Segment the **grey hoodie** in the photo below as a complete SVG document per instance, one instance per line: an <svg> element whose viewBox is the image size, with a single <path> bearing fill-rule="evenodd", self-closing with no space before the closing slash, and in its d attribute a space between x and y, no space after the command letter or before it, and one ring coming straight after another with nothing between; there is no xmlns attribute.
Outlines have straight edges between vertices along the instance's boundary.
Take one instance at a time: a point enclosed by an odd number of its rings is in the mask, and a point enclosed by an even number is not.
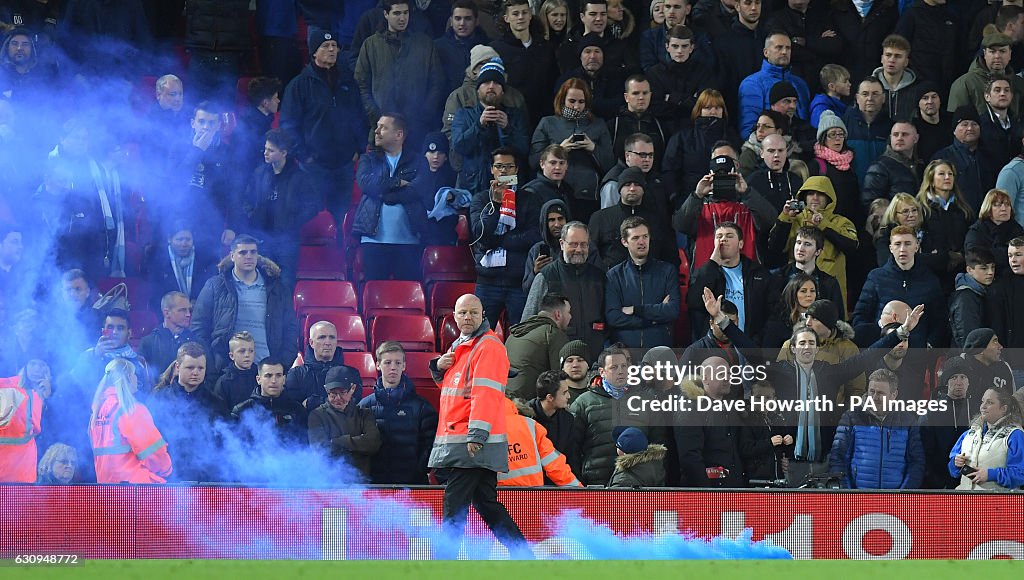
<svg viewBox="0 0 1024 580"><path fill-rule="evenodd" d="M905 70L898 84L894 87L889 85L884 76L882 67L877 67L872 73L881 83L886 93L886 102L890 119L909 119L916 110L918 101L917 90L911 88L917 80L916 73L909 68Z"/></svg>

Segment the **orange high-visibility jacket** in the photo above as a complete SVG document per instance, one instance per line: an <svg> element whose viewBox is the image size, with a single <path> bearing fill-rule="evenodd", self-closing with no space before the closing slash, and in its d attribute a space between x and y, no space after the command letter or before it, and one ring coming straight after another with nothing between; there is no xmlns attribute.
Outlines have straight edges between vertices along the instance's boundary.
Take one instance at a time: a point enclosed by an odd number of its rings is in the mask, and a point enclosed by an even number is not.
<svg viewBox="0 0 1024 580"><path fill-rule="evenodd" d="M485 468L499 473L508 471L505 414L503 407L504 393L510 366L505 347L493 332L483 326L470 339L458 345L454 350L454 363L444 373L441 390L438 426L429 462L429 467ZM483 447L471 458L467 449L467 442L481 443Z"/></svg>
<svg viewBox="0 0 1024 580"><path fill-rule="evenodd" d="M508 452L509 472L498 474L498 485L509 486L544 486L544 474L559 487L583 487L568 465L565 456L556 450L548 438L546 429L531 418L520 415L515 402L505 399L506 423L508 431Z"/></svg>
<svg viewBox="0 0 1024 580"><path fill-rule="evenodd" d="M37 461L38 455L35 437L41 430L40 426L44 400L33 390L20 387L18 376L0 379L0 397L0 482L15 483L34 483L37 478Z"/></svg>
<svg viewBox="0 0 1024 580"><path fill-rule="evenodd" d="M98 483L165 483L165 479L172 471L171 459L168 453L166 442L156 427L149 411L143 404L137 403L130 413L120 408L113 388L108 388L104 393L94 424L90 425L89 432L95 458L95 466Z"/></svg>

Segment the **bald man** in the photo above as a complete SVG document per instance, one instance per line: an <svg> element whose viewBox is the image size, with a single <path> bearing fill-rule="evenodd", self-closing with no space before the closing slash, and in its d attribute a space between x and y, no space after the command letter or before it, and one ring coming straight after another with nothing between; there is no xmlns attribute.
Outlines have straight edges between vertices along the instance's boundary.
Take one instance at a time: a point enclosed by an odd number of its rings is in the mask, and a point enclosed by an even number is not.
<svg viewBox="0 0 1024 580"><path fill-rule="evenodd" d="M803 179L798 175L790 170L788 144L785 138L776 134L767 135L762 141L761 156L762 164L748 175L746 179L749 186L755 189L772 204L776 211L781 212L788 201L796 196L798 191L803 184Z"/></svg>
<svg viewBox="0 0 1024 580"><path fill-rule="evenodd" d="M907 316L912 310L908 304L899 300L891 300L885 304L879 318L876 322L877 326L868 323L860 324L855 326L855 342L859 348L865 348L879 338L886 327L895 323L898 324L906 320Z"/></svg>
<svg viewBox="0 0 1024 580"><path fill-rule="evenodd" d="M454 559L458 554L469 507L471 503L498 540L506 546L514 559L532 559L533 555L518 527L496 496L497 474L508 472L508 452L504 405L504 395L510 366L505 347L484 319L483 305L475 295L465 294L456 301L454 316L461 334L447 353L429 363L434 380L441 388L438 425L428 467L447 471L443 508L443 526L447 540L438 544L435 559Z"/></svg>
<svg viewBox="0 0 1024 580"><path fill-rule="evenodd" d="M335 325L327 321L318 321L310 327L308 341L303 357L303 364L289 369L284 395L290 399L302 402L310 410L314 409L325 401L326 392L324 388L327 373L331 368L344 365L342 349L338 347L337 331Z"/></svg>

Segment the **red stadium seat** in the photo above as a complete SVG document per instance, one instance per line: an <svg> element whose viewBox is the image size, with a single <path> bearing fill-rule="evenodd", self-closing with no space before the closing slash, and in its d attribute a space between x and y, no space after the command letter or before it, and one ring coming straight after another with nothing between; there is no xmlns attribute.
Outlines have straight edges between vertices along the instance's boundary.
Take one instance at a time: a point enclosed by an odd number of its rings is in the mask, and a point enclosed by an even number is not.
<svg viewBox="0 0 1024 580"><path fill-rule="evenodd" d="M440 406L440 399L441 389L435 386L423 386L421 387L416 387L416 393L425 399L436 411Z"/></svg>
<svg viewBox="0 0 1024 580"><path fill-rule="evenodd" d="M297 268L297 280L345 280L345 256L344 249L333 246L300 246Z"/></svg>
<svg viewBox="0 0 1024 580"><path fill-rule="evenodd" d="M365 283L362 295L362 312L365 318L369 320L379 315L426 315L425 295L419 282L412 281L372 280Z"/></svg>
<svg viewBox="0 0 1024 580"><path fill-rule="evenodd" d="M430 294L430 315L433 322L439 324L440 319L446 315L454 312L454 304L459 297L465 294L473 294L475 291L475 283L459 282L449 282L444 281L437 282L431 287Z"/></svg>
<svg viewBox="0 0 1024 580"><path fill-rule="evenodd" d="M465 214L460 214L456 227L456 232L459 245L468 245L471 240L471 229L468 218Z"/></svg>
<svg viewBox="0 0 1024 580"><path fill-rule="evenodd" d="M689 277L690 275L690 267L689 260L686 253L682 248L678 252L680 258L679 277L679 284L684 287L688 286ZM685 300L685 291L683 296Z"/></svg>
<svg viewBox="0 0 1024 580"><path fill-rule="evenodd" d="M461 334L455 321L453 314L445 314L442 319L437 328L438 344L438 350L443 353L448 352L452 344Z"/></svg>
<svg viewBox="0 0 1024 580"><path fill-rule="evenodd" d="M435 352L420 352L410 351L406 353L406 373L409 378L418 391L422 388L437 388L429 369L429 362L440 355Z"/></svg>
<svg viewBox="0 0 1024 580"><path fill-rule="evenodd" d="M471 282L476 279L476 274L473 256L469 246L428 246L424 251L421 262L423 274L423 282L426 286L439 281L448 281Z"/></svg>
<svg viewBox="0 0 1024 580"><path fill-rule="evenodd" d="M149 283L143 279L138 277L118 278L112 278L108 277L99 279L96 284L97 290L102 294L110 290L119 283L125 283L127 290L127 298L132 310L145 310L149 308L151 296L151 291Z"/></svg>
<svg viewBox="0 0 1024 580"><path fill-rule="evenodd" d="M358 314L358 301L352 282L331 280L297 280L293 301L295 312L299 318L303 318L306 312L311 309L336 309Z"/></svg>
<svg viewBox="0 0 1024 580"><path fill-rule="evenodd" d="M148 310L134 310L129 312L129 328L131 333L131 337L130 341L133 347L137 347L142 338L151 333L160 323L156 315L152 312Z"/></svg>
<svg viewBox="0 0 1024 580"><path fill-rule="evenodd" d="M306 343L310 327L318 321L325 320L334 324L337 328L338 340L338 346L344 350L367 351L365 326L361 317L357 314L331 309L312 309L307 312L303 328L303 333L299 343L301 345Z"/></svg>
<svg viewBox="0 0 1024 580"><path fill-rule="evenodd" d="M376 383L377 373L375 362L372 354L368 352L344 352L344 361L345 364L358 370L360 376L364 387L363 398L372 393L372 389ZM371 389L368 393L365 388Z"/></svg>
<svg viewBox="0 0 1024 580"><path fill-rule="evenodd" d="M375 317L371 325L371 349L375 351L380 343L390 340L399 342L406 351L415 351L428 352L433 351L435 336L433 325L425 315L414 316L406 315L383 315Z"/></svg>
<svg viewBox="0 0 1024 580"><path fill-rule="evenodd" d="M336 245L338 232L336 223L333 217L328 211L325 210L320 212L313 218L304 224L300 230L300 244L307 246L331 246Z"/></svg>
<svg viewBox="0 0 1024 580"><path fill-rule="evenodd" d="M252 77L242 76L236 82L236 103L235 103L237 110L242 111L249 107L248 88L249 82L254 78Z"/></svg>

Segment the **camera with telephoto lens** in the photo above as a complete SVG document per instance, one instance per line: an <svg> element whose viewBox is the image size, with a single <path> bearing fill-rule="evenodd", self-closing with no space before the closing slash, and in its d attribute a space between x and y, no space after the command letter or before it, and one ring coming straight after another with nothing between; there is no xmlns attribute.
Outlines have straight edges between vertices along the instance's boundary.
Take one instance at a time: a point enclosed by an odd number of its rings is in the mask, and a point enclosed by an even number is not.
<svg viewBox="0 0 1024 580"><path fill-rule="evenodd" d="M715 157L711 160L710 169L713 174L712 190L711 194L714 198L723 199L733 199L737 196L736 187L736 176L735 172L736 166L734 161L731 157L724 155L720 155Z"/></svg>
<svg viewBox="0 0 1024 580"><path fill-rule="evenodd" d="M801 212L806 208L806 204L804 201L800 200L794 198L787 201L786 204L786 209L790 211Z"/></svg>

